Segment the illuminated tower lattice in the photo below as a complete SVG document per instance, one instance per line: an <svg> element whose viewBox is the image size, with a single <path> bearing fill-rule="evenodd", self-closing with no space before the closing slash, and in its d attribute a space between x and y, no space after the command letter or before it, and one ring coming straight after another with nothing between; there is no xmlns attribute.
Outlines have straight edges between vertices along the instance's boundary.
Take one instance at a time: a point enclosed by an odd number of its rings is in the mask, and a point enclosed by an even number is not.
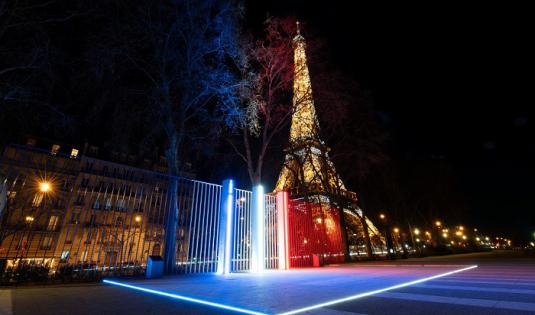
<svg viewBox="0 0 535 315"><path fill-rule="evenodd" d="M347 231L351 231L352 238L346 240L350 247L349 251L354 253L368 239L369 251L379 247L370 243L375 243L379 246L382 241L379 231L356 204L357 198L354 192L347 191L329 156L329 149L319 136L319 126L314 104L313 96L306 56L306 45L304 37L300 33L298 22L297 27L297 34L293 39L294 55L293 113L291 122L289 146L287 150L284 164L275 187L275 191L289 191L293 199L289 218L290 230L294 232L290 238L290 257L309 257L305 254L320 253L325 257L335 258L330 262L336 262L341 256L335 254L342 251L342 237L348 236L343 232L344 226ZM345 200L344 205L343 215L332 207L332 201ZM308 196L309 213L304 210L300 197ZM301 262L291 261L290 266L299 266Z"/></svg>
<svg viewBox="0 0 535 315"><path fill-rule="evenodd" d="M328 155L329 149L319 137L319 126L315 110L310 79L306 57L306 46L305 39L300 33L298 21L297 28L297 34L294 38L294 66L295 64L293 91L293 113L290 132L290 145L287 151L284 165L274 191L302 189L309 192L322 193L337 191L345 191L344 185L337 173Z"/></svg>

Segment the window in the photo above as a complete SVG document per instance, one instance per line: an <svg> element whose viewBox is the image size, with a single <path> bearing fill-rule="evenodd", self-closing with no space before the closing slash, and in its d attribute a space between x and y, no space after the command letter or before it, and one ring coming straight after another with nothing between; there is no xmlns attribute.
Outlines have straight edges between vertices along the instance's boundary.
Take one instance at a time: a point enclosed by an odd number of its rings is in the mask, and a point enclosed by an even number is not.
<svg viewBox="0 0 535 315"><path fill-rule="evenodd" d="M90 217L90 219L88 223L88 224L92 226L95 225L96 219L96 215L94 214L93 213Z"/></svg>
<svg viewBox="0 0 535 315"><path fill-rule="evenodd" d="M7 194L8 199L12 201L13 200L15 199L17 192L15 191L8 191Z"/></svg>
<svg viewBox="0 0 535 315"><path fill-rule="evenodd" d="M70 158L75 159L78 157L79 151L78 149L72 148Z"/></svg>
<svg viewBox="0 0 535 315"><path fill-rule="evenodd" d="M86 261L88 253L87 249L85 252L84 250L81 257L81 261Z"/></svg>
<svg viewBox="0 0 535 315"><path fill-rule="evenodd" d="M111 198L106 198L106 203L105 208L106 210L110 210L112 207L112 203Z"/></svg>
<svg viewBox="0 0 535 315"><path fill-rule="evenodd" d="M116 222L116 227L118 227L122 226L123 222L123 218L121 217L117 217Z"/></svg>
<svg viewBox="0 0 535 315"><path fill-rule="evenodd" d="M54 215L50 217L49 220L47 228L47 230L52 231L56 229L59 217L55 215Z"/></svg>
<svg viewBox="0 0 535 315"><path fill-rule="evenodd" d="M123 199L119 200L117 202L117 207L119 211L123 211L125 208L125 200Z"/></svg>
<svg viewBox="0 0 535 315"><path fill-rule="evenodd" d="M52 146L51 153L52 155L56 155L59 151L60 149L60 145L56 144L53 144Z"/></svg>
<svg viewBox="0 0 535 315"><path fill-rule="evenodd" d="M71 219L71 223L77 224L79 223L80 213L80 209L75 209L72 214Z"/></svg>
<svg viewBox="0 0 535 315"><path fill-rule="evenodd" d="M65 250L63 251L62 252L60 258L60 260L65 261L67 261L70 255L70 251L66 250Z"/></svg>
<svg viewBox="0 0 535 315"><path fill-rule="evenodd" d="M25 235L21 237L17 246L16 247L17 250L26 250L28 245L27 243L28 237L29 236Z"/></svg>
<svg viewBox="0 0 535 315"><path fill-rule="evenodd" d="M74 237L74 231L70 230L67 233L65 241L65 244L72 244Z"/></svg>
<svg viewBox="0 0 535 315"><path fill-rule="evenodd" d="M43 250L47 250L51 248L52 243L53 239L52 236L45 236L41 245L41 249Z"/></svg>
<svg viewBox="0 0 535 315"><path fill-rule="evenodd" d="M41 204L43 200L44 194L42 193L37 193L34 197L33 201L32 202L32 207L39 207Z"/></svg>
<svg viewBox="0 0 535 315"><path fill-rule="evenodd" d="M83 205L84 200L84 196L83 194L79 194L77 195L76 204L81 205Z"/></svg>
<svg viewBox="0 0 535 315"><path fill-rule="evenodd" d="M100 209L100 203L99 199L96 199L93 204L92 207L94 209Z"/></svg>
<svg viewBox="0 0 535 315"><path fill-rule="evenodd" d="M86 187L88 186L89 182L89 178L83 178L81 181L81 187L87 188Z"/></svg>

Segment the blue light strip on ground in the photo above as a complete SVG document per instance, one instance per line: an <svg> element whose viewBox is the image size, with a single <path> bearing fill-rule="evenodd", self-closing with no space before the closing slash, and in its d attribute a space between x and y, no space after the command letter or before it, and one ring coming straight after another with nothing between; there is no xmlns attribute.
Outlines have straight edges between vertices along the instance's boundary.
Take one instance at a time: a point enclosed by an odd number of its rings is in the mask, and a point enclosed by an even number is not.
<svg viewBox="0 0 535 315"><path fill-rule="evenodd" d="M290 315L304 312L328 306L340 303L342 303L361 298L384 292L401 288L424 282L443 277L479 267L477 265L473 265L468 267L451 271L437 275L424 278L400 284L381 289L366 292L355 295L318 304L290 311L277 314L280 315Z"/></svg>
<svg viewBox="0 0 535 315"><path fill-rule="evenodd" d="M169 293L145 288L109 280L103 280L104 283L115 285L136 290L154 294L168 297L179 300L196 303L217 308L228 310L232 311L246 314L261 315L267 315L264 313L258 312L227 305L202 300L188 297L176 294Z"/></svg>

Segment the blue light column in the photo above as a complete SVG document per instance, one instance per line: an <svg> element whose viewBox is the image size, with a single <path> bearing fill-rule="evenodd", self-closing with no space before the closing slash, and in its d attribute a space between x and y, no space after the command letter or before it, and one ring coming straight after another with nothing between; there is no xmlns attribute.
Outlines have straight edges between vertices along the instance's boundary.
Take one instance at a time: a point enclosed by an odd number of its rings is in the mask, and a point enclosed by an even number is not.
<svg viewBox="0 0 535 315"><path fill-rule="evenodd" d="M258 185L253 188L252 196L251 231L252 231L251 236L251 272L260 272L264 270L264 230L265 220L264 189L262 185Z"/></svg>
<svg viewBox="0 0 535 315"><path fill-rule="evenodd" d="M226 274L230 273L230 266L232 255L232 235L234 203L236 198L235 196L234 181L230 179L228 179L222 182L221 198L219 220L218 256L217 273L220 274Z"/></svg>

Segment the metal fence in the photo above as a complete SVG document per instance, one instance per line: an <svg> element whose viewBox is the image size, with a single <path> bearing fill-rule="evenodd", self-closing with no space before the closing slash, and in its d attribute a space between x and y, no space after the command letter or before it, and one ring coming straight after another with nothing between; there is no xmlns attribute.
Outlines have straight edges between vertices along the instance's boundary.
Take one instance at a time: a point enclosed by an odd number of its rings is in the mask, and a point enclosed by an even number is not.
<svg viewBox="0 0 535 315"><path fill-rule="evenodd" d="M4 284L28 281L46 281L51 280L66 281L92 279L110 275L135 275L144 273L148 255L163 256L166 221L171 209L178 208L178 220L176 232L176 273L217 272L221 197L222 186L190 179L176 177L82 156L76 157L19 147L7 147L0 163L0 171L6 176L7 206L0 221L0 282ZM231 272L245 272L251 269L251 226L252 192L234 188L235 199L233 215ZM277 269L277 218L275 196L265 195L264 259L266 269ZM169 188L175 181L177 198L173 198Z"/></svg>

